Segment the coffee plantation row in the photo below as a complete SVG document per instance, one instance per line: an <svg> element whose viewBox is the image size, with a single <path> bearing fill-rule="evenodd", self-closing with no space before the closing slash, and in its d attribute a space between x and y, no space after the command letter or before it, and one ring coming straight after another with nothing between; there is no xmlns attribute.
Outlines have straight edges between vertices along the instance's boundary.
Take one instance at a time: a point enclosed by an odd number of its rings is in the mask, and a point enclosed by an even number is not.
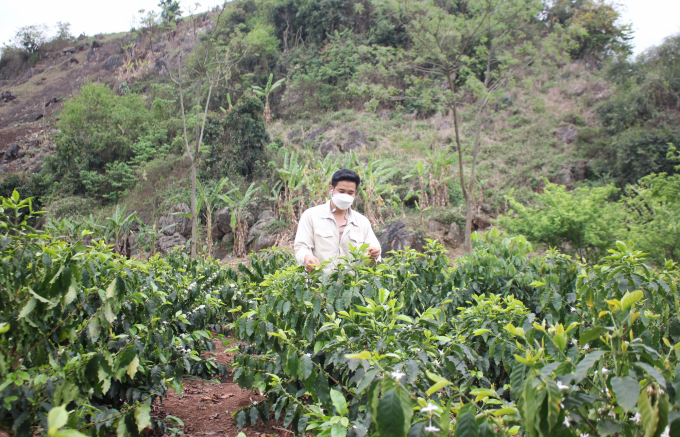
<svg viewBox="0 0 680 437"><path fill-rule="evenodd" d="M330 275L304 272L286 250L272 250L251 256L250 266L240 265L236 271L210 259L192 259L180 252L142 262L119 257L99 240L66 242L31 227L30 201L2 197L0 299L0 388L3 398L0 425L19 436L42 434L57 437L137 435L149 429L165 433L165 424L151 416L151 403L172 389L180 393L185 375L213 378L231 371L208 357L216 341L237 338L232 378L242 387L259 391L268 399L232 413L239 428L273 418L297 435L410 437L421 436L643 436L680 435L680 331L677 265L670 261L662 268L647 268L643 254L621 242L595 267L550 250L545 256L528 256L533 248L521 237L504 239L496 229L476 237L475 252L451 264L442 246L430 241L424 253L402 250L375 267L367 264L358 247L344 266Z"/></svg>

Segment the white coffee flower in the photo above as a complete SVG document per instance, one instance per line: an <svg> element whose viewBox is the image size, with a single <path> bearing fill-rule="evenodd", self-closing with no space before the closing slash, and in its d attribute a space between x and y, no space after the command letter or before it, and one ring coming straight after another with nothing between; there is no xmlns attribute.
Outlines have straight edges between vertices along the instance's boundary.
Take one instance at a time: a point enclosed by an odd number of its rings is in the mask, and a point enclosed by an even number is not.
<svg viewBox="0 0 680 437"><path fill-rule="evenodd" d="M421 409L421 412L429 413L430 412L436 411L437 407L433 404L431 403Z"/></svg>
<svg viewBox="0 0 680 437"><path fill-rule="evenodd" d="M430 426L425 427L425 431L428 432L436 432L440 431L440 429L434 426L430 425Z"/></svg>
<svg viewBox="0 0 680 437"><path fill-rule="evenodd" d="M570 308L571 312L575 312L578 310L574 307L572 307Z"/></svg>
<svg viewBox="0 0 680 437"><path fill-rule="evenodd" d="M638 411L634 416L629 419L631 421L635 423L639 423L641 419L641 415Z"/></svg>
<svg viewBox="0 0 680 437"><path fill-rule="evenodd" d="M570 426L571 425L569 416L565 416L565 418L563 422L563 426L569 428Z"/></svg>
<svg viewBox="0 0 680 437"><path fill-rule="evenodd" d="M664 430L660 437L670 437L670 427L671 426L667 425Z"/></svg>
<svg viewBox="0 0 680 437"><path fill-rule="evenodd" d="M558 389L562 391L566 390L570 388L570 386L568 385L563 384L561 381L557 381L557 385Z"/></svg>
<svg viewBox="0 0 680 437"><path fill-rule="evenodd" d="M590 348L589 344L585 344L583 347L584 351L588 351Z"/></svg>
<svg viewBox="0 0 680 437"><path fill-rule="evenodd" d="M395 371L391 373L391 376L395 379L399 380L400 379L404 376L405 376L405 373L396 371Z"/></svg>

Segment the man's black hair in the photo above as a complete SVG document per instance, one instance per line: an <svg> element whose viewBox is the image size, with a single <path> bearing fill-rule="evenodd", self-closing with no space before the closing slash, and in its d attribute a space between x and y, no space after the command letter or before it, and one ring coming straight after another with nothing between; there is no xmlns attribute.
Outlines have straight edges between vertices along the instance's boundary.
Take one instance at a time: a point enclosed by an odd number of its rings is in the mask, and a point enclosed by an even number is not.
<svg viewBox="0 0 680 437"><path fill-rule="evenodd" d="M347 181L356 183L356 187L358 190L361 180L358 174L351 170L347 169L340 169L333 174L331 181L331 185L335 188L340 181Z"/></svg>

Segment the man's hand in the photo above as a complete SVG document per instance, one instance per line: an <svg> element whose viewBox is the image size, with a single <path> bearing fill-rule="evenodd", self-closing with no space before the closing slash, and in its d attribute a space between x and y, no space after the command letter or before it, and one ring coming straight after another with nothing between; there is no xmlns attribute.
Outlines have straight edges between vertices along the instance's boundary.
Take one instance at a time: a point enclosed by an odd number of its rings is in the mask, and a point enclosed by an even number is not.
<svg viewBox="0 0 680 437"><path fill-rule="evenodd" d="M305 264L305 269L310 272L314 271L316 267L317 268L320 268L320 261L314 256L310 254L309 254L307 255L306 255L304 260Z"/></svg>
<svg viewBox="0 0 680 437"><path fill-rule="evenodd" d="M379 247L372 246L368 248L368 253L369 257L373 260L375 260L379 257L381 252Z"/></svg>

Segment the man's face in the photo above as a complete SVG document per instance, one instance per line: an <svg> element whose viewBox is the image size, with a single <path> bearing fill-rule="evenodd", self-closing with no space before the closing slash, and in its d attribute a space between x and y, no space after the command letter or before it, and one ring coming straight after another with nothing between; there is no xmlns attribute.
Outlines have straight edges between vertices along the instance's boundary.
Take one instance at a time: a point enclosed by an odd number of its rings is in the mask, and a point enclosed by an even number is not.
<svg viewBox="0 0 680 437"><path fill-rule="evenodd" d="M353 197L357 196L356 195L356 183L349 181L339 181L335 187L330 184L330 191L334 191L334 193L340 193L347 194Z"/></svg>

